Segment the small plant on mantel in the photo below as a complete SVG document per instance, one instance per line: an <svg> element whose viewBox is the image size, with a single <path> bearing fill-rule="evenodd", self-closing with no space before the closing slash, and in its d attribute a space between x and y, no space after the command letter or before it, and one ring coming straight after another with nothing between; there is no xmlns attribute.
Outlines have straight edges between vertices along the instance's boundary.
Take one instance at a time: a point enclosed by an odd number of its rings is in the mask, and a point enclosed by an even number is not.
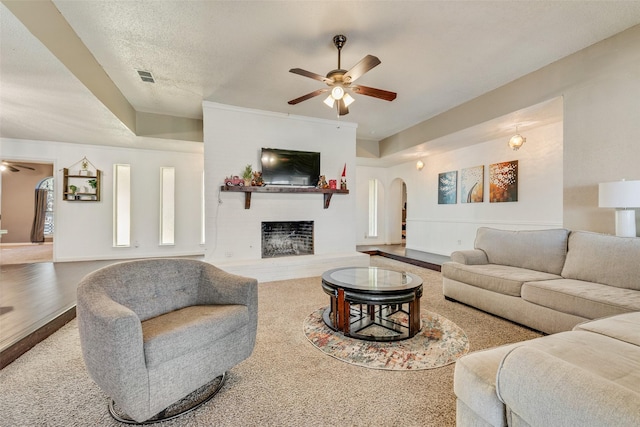
<svg viewBox="0 0 640 427"><path fill-rule="evenodd" d="M244 169L242 173L242 176L245 182L245 186L250 186L251 184L251 180L253 176L253 171L252 166L251 164L247 164Z"/></svg>

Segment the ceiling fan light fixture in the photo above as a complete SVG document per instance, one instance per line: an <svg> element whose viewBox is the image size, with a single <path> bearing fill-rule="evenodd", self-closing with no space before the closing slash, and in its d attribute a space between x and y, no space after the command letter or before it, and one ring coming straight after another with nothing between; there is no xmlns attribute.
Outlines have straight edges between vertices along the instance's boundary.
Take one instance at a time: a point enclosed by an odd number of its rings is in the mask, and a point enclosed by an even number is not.
<svg viewBox="0 0 640 427"><path fill-rule="evenodd" d="M345 95L345 91L344 90L341 86L335 86L331 91L331 97L335 100L340 100Z"/></svg>
<svg viewBox="0 0 640 427"><path fill-rule="evenodd" d="M352 104L355 100L354 98L347 93L346 92L342 98L342 99L346 107L347 107Z"/></svg>
<svg viewBox="0 0 640 427"><path fill-rule="evenodd" d="M335 100L332 95L330 95L323 101L328 107L333 108L335 104Z"/></svg>

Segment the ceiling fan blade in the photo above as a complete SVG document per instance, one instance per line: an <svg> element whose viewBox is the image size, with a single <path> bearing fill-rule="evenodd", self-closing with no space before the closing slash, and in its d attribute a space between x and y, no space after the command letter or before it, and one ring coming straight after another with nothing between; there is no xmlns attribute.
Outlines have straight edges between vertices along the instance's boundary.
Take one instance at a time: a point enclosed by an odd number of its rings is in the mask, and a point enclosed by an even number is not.
<svg viewBox="0 0 640 427"><path fill-rule="evenodd" d="M348 108L345 104L343 99L340 99L338 102L338 108L339 116L347 115L349 112Z"/></svg>
<svg viewBox="0 0 640 427"><path fill-rule="evenodd" d="M343 75L343 81L347 83L351 83L360 77L373 68L382 62L375 56L371 55L367 55L358 63Z"/></svg>
<svg viewBox="0 0 640 427"><path fill-rule="evenodd" d="M19 164L15 164L14 162L13 166L20 168L26 168L24 169L34 170L35 172L35 168Z"/></svg>
<svg viewBox="0 0 640 427"><path fill-rule="evenodd" d="M353 92L361 95L365 95L381 99L388 101L392 101L396 98L397 94L394 92L358 85L354 85L349 87Z"/></svg>
<svg viewBox="0 0 640 427"><path fill-rule="evenodd" d="M288 104L293 105L297 104L306 100L312 98L328 91L329 91L329 88L324 88L312 92L295 99L288 101Z"/></svg>
<svg viewBox="0 0 640 427"><path fill-rule="evenodd" d="M298 68L293 68L289 70L292 73L318 80L328 84L334 83L334 80L318 74L311 72Z"/></svg>

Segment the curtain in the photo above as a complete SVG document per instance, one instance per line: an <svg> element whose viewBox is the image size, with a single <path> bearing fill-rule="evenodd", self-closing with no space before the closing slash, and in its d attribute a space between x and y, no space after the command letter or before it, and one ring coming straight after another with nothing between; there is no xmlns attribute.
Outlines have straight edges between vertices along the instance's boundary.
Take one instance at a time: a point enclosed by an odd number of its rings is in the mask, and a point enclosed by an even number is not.
<svg viewBox="0 0 640 427"><path fill-rule="evenodd" d="M43 243L45 239L44 234L45 214L46 212L48 189L35 189L35 209L33 222L31 232L31 243Z"/></svg>

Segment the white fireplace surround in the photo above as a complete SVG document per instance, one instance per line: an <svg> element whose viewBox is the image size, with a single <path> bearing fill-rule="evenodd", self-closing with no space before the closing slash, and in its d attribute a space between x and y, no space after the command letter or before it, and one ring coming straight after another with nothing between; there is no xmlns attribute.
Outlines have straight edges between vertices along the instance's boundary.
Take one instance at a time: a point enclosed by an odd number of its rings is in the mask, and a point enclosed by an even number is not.
<svg viewBox="0 0 640 427"><path fill-rule="evenodd" d="M256 278L261 282L302 277L319 276L328 269L346 266L369 266L369 256L356 252L356 196L355 192L356 150L356 124L341 121L317 119L236 107L208 102L203 102L204 128L204 149L206 231L206 260L230 272ZM329 209L324 209L323 195L318 193L252 193L250 209L245 209L244 193L218 191L226 176L239 174L247 164L259 171L261 147L321 152L321 172L328 179L339 179L345 164L347 184L351 194L337 194L332 197ZM261 250L261 222L296 221L302 219L314 222L314 254L262 259Z"/></svg>

